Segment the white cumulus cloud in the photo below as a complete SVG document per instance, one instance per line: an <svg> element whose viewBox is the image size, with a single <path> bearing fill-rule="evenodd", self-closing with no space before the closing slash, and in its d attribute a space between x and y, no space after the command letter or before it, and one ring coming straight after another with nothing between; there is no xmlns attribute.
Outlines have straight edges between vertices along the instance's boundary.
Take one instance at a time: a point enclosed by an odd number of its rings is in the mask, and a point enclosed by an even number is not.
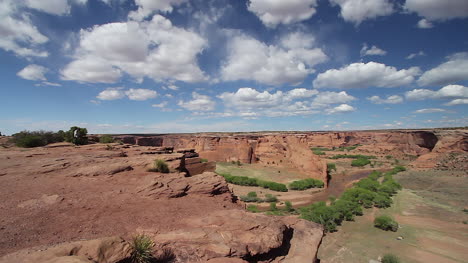
<svg viewBox="0 0 468 263"><path fill-rule="evenodd" d="M422 19L418 21L417 26L419 28L424 29L428 29L433 27L433 24L429 21L426 19Z"/></svg>
<svg viewBox="0 0 468 263"><path fill-rule="evenodd" d="M459 85L448 85L436 91L425 89L416 89L409 91L405 93L405 97L409 100L415 100L438 99L451 99L451 101L443 105L450 106L464 104L468 101L468 87L463 86Z"/></svg>
<svg viewBox="0 0 468 263"><path fill-rule="evenodd" d="M379 55L382 56L387 54L387 52L386 51L381 49L374 45L370 47L366 44L364 44L360 52L361 56Z"/></svg>
<svg viewBox="0 0 468 263"><path fill-rule="evenodd" d="M345 91L337 92L330 92L326 91L328 92L322 92L317 95L312 101L312 106L315 108L319 108L326 107L331 104L342 104L350 102L354 100L356 100L356 98L350 95Z"/></svg>
<svg viewBox="0 0 468 263"><path fill-rule="evenodd" d="M307 75L314 72L313 66L320 63L325 62L328 58L320 48L314 48L314 40L313 36L303 33L296 32L282 37L280 41L280 45L268 45L244 34L234 34L230 40L228 46L228 56L221 68L221 73L222 79L226 81L245 80L254 80L260 83L272 85L278 85L286 83L295 84L301 83Z"/></svg>
<svg viewBox="0 0 468 263"><path fill-rule="evenodd" d="M195 92L192 92L192 100L186 101L180 100L178 103L179 106L188 110L191 111L197 112L198 111L210 111L214 110L216 104L214 100L210 97L206 95L202 95Z"/></svg>
<svg viewBox="0 0 468 263"><path fill-rule="evenodd" d="M424 108L426 109L421 109L414 111L414 113L421 114L432 113L445 112L448 110L437 108Z"/></svg>
<svg viewBox="0 0 468 263"><path fill-rule="evenodd" d="M138 7L138 9L129 13L129 17L136 20L142 20L155 12L159 11L166 12L172 12L174 6L178 6L187 1L188 0L135 0L135 3Z"/></svg>
<svg viewBox="0 0 468 263"><path fill-rule="evenodd" d="M121 99L125 96L125 92L121 89L123 88L109 88L99 93L96 98L100 99L101 100L114 100Z"/></svg>
<svg viewBox="0 0 468 263"><path fill-rule="evenodd" d="M414 80L416 76L420 74L420 69L417 67L412 67L408 69L403 69L399 70L394 67L375 62L370 62L366 63L354 63L339 69L331 69L319 74L313 82L314 88L341 88L339 89L354 88L381 87L398 87L411 84Z"/></svg>
<svg viewBox="0 0 468 263"><path fill-rule="evenodd" d="M404 7L408 10L412 12L416 12L420 16L424 17L430 20L446 20L456 18L463 18L468 17L468 1L464 0L407 0Z"/></svg>
<svg viewBox="0 0 468 263"><path fill-rule="evenodd" d="M468 99L455 99L451 101L443 105L450 106L459 105L468 104Z"/></svg>
<svg viewBox="0 0 468 263"><path fill-rule="evenodd" d="M34 64L30 64L17 73L18 76L24 79L38 81L46 81L46 77L44 75L47 71L48 70L44 67L39 65Z"/></svg>
<svg viewBox="0 0 468 263"><path fill-rule="evenodd" d="M286 1L276 0L250 0L247 5L248 5L248 10L256 14L263 23L264 24L269 27L275 27L279 24L290 24L301 21L306 20L313 16L316 12L317 0L290 0Z"/></svg>
<svg viewBox="0 0 468 263"><path fill-rule="evenodd" d="M117 81L124 72L138 80L148 77L156 81L175 80L187 82L197 82L207 80L207 78L197 64L197 55L203 50L207 43L201 36L194 32L173 26L169 20L160 15L154 15L152 20L140 22L132 21L99 25L80 31L80 44L75 53L73 61L62 70L62 78L66 80L74 80L82 82L93 82L112 83Z"/></svg>
<svg viewBox="0 0 468 263"><path fill-rule="evenodd" d="M422 51L420 51L416 53L412 53L405 58L407 59L413 59L417 57L425 56L426 54Z"/></svg>
<svg viewBox="0 0 468 263"><path fill-rule="evenodd" d="M393 5L390 1L386 0L328 0L334 5L339 5L341 9L341 15L345 21L351 22L357 25L361 24L364 20L373 19L380 16L386 16L392 14L394 11Z"/></svg>
<svg viewBox="0 0 468 263"><path fill-rule="evenodd" d="M418 80L418 85L422 86L439 85L453 84L460 81L468 80L468 52L460 52L447 57L447 61L434 68L423 73Z"/></svg>
<svg viewBox="0 0 468 263"><path fill-rule="evenodd" d="M154 98L157 96L157 92L153 90L147 89L134 89L132 88L124 92L130 100L132 100L142 101Z"/></svg>
<svg viewBox="0 0 468 263"><path fill-rule="evenodd" d="M344 113L352 112L356 110L354 107L347 104L342 104L340 105L335 107L327 110L325 111L329 114Z"/></svg>
<svg viewBox="0 0 468 263"><path fill-rule="evenodd" d="M376 95L366 98L373 103L376 104L398 104L403 102L403 97L402 97L398 95L391 95L384 99L385 98L380 98L379 96Z"/></svg>

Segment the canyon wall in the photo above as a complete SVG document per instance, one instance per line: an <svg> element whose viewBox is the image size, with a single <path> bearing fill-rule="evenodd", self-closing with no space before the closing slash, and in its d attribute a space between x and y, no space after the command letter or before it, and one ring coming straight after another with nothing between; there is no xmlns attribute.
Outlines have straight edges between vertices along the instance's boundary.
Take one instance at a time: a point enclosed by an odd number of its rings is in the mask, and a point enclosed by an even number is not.
<svg viewBox="0 0 468 263"><path fill-rule="evenodd" d="M359 152L366 154L380 156L391 155L397 158L405 158L409 157L421 159L415 161L415 167L424 168L435 166L427 163L423 156L431 153L431 157L437 157L447 152L468 152L468 130L418 130L410 131L406 130L376 131L311 132L304 132L236 133L216 133L149 135L145 136L124 135L115 136L124 142L132 144L173 147L177 149L184 148L193 148L199 153L201 158L205 158L211 161L240 161L244 163L258 163L273 166L280 166L295 169L312 177L326 181L326 162L311 152L310 147L323 147L330 148L343 146L360 145Z"/></svg>

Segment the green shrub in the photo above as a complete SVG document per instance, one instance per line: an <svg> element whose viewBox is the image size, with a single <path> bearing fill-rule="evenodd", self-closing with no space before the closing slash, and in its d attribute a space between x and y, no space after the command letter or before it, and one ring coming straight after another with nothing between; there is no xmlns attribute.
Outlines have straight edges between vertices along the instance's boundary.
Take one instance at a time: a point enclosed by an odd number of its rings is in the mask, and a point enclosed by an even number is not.
<svg viewBox="0 0 468 263"><path fill-rule="evenodd" d="M75 126L74 126L70 128L70 130L65 133L65 140L68 142L70 142L76 145L84 145L88 143L87 133L87 129L86 128L82 128Z"/></svg>
<svg viewBox="0 0 468 263"><path fill-rule="evenodd" d="M332 159L341 159L345 158L356 159L376 159L376 157L374 156L360 155L362 154L354 155L342 154L338 154L333 156L329 158Z"/></svg>
<svg viewBox="0 0 468 263"><path fill-rule="evenodd" d="M392 254L385 254L383 257L381 262L384 263L400 263L400 259L396 256Z"/></svg>
<svg viewBox="0 0 468 263"><path fill-rule="evenodd" d="M154 167L148 170L152 172L168 173L170 172L169 168L167 164L164 160L158 159L154 161Z"/></svg>
<svg viewBox="0 0 468 263"><path fill-rule="evenodd" d="M201 159L201 163L207 163L208 161L208 159L202 158Z"/></svg>
<svg viewBox="0 0 468 263"><path fill-rule="evenodd" d="M394 157L390 155L386 155L385 158L388 159L392 159Z"/></svg>
<svg viewBox="0 0 468 263"><path fill-rule="evenodd" d="M313 150L313 153L316 155L325 155L325 152L318 150Z"/></svg>
<svg viewBox="0 0 468 263"><path fill-rule="evenodd" d="M394 232L396 232L398 229L398 224L394 219L389 216L385 215L381 215L383 216L376 217L374 221L374 226L378 228L386 231L390 230Z"/></svg>
<svg viewBox="0 0 468 263"><path fill-rule="evenodd" d="M13 134L12 141L19 147L23 147L28 148L44 146L51 143L60 142L64 141L64 132L60 131L56 133L48 131L23 131Z"/></svg>
<svg viewBox="0 0 468 263"><path fill-rule="evenodd" d="M339 147L335 150L340 151L346 151L344 150L350 151L355 149L361 145L354 145L352 146L345 146Z"/></svg>
<svg viewBox="0 0 468 263"><path fill-rule="evenodd" d="M331 149L323 147L312 147L311 150L314 151L331 151L334 149Z"/></svg>
<svg viewBox="0 0 468 263"><path fill-rule="evenodd" d="M380 208L386 208L391 206L393 202L389 195L383 194L377 194L374 199L374 206Z"/></svg>
<svg viewBox="0 0 468 263"><path fill-rule="evenodd" d="M278 201L277 197L270 194L266 194L265 197L264 201L269 203L276 202L274 203L278 202Z"/></svg>
<svg viewBox="0 0 468 263"><path fill-rule="evenodd" d="M275 202L271 202L270 205L269 211L278 211L277 207Z"/></svg>
<svg viewBox="0 0 468 263"><path fill-rule="evenodd" d="M366 165L370 164L370 163L369 159L363 158L358 158L360 159L356 159L351 162L351 166L356 167L362 167Z"/></svg>
<svg viewBox="0 0 468 263"><path fill-rule="evenodd" d="M334 163L327 163L327 171L329 171L329 172L333 170L334 171L338 170L336 168L336 164Z"/></svg>
<svg viewBox="0 0 468 263"><path fill-rule="evenodd" d="M288 212L292 212L296 210L294 209L291 202L289 201L285 201L285 210Z"/></svg>
<svg viewBox="0 0 468 263"><path fill-rule="evenodd" d="M114 142L114 138L110 135L104 135L100 137L99 140L100 143L112 143Z"/></svg>
<svg viewBox="0 0 468 263"><path fill-rule="evenodd" d="M374 192L378 192L377 191L380 186L379 182L371 179L370 178L366 178L362 179L354 185L360 188L366 189Z"/></svg>
<svg viewBox="0 0 468 263"><path fill-rule="evenodd" d="M256 192L250 192L246 195L248 196L241 196L241 201L248 202L261 202L264 201L259 198L258 197Z"/></svg>
<svg viewBox="0 0 468 263"><path fill-rule="evenodd" d="M238 159L236 163L237 165L238 166L242 166L242 164Z"/></svg>
<svg viewBox="0 0 468 263"><path fill-rule="evenodd" d="M301 218L314 222L318 223L323 225L325 232L335 232L337 228L336 222L339 217L335 210L332 207L326 206L325 202L318 202L308 206L300 209L301 213Z"/></svg>
<svg viewBox="0 0 468 263"><path fill-rule="evenodd" d="M382 172L376 171L372 171L369 175L368 177L369 179L377 181L382 175Z"/></svg>
<svg viewBox="0 0 468 263"><path fill-rule="evenodd" d="M152 251L155 244L154 243L148 236L144 235L139 235L135 237L134 237L131 245L132 249L131 256L130 258L132 263L148 263L152 262L153 258Z"/></svg>
<svg viewBox="0 0 468 263"><path fill-rule="evenodd" d="M311 178L307 178L309 179L306 179L294 181L293 182L289 184L289 188L293 190L304 190L315 187L320 188L324 187L324 183L322 181L315 179Z"/></svg>
<svg viewBox="0 0 468 263"><path fill-rule="evenodd" d="M275 191L283 192L287 192L288 190L288 189L285 184L273 182L269 181L257 180L257 182L258 186Z"/></svg>
<svg viewBox="0 0 468 263"><path fill-rule="evenodd" d="M248 205L247 207L247 211L254 213L258 213L259 211L258 206L254 205Z"/></svg>

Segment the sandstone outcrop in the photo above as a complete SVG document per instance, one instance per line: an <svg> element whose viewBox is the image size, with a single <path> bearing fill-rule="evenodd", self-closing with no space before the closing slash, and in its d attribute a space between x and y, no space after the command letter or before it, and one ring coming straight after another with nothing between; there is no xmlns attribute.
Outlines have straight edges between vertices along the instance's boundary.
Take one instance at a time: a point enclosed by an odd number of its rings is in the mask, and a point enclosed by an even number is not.
<svg viewBox="0 0 468 263"><path fill-rule="evenodd" d="M177 256L178 262L197 262L201 261L216 262L230 262L226 258L233 258L242 259L248 262L293 262L298 263L315 262L318 247L323 235L323 230L320 225L304 220L291 217L273 217L260 214L247 213L239 210L215 212L203 218L190 218L186 220L186 226L174 231L154 235L154 240L162 247L171 248ZM227 261L222 261L223 257Z"/></svg>

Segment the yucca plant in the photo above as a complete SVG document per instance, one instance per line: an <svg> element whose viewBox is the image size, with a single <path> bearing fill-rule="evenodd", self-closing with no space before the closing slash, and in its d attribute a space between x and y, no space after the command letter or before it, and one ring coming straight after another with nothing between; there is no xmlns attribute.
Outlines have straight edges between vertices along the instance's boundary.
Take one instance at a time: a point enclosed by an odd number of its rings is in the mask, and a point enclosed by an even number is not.
<svg viewBox="0 0 468 263"><path fill-rule="evenodd" d="M151 238L145 235L138 235L133 238L131 260L132 263L150 263L153 257L152 252L152 250L155 244L154 243L151 239Z"/></svg>

